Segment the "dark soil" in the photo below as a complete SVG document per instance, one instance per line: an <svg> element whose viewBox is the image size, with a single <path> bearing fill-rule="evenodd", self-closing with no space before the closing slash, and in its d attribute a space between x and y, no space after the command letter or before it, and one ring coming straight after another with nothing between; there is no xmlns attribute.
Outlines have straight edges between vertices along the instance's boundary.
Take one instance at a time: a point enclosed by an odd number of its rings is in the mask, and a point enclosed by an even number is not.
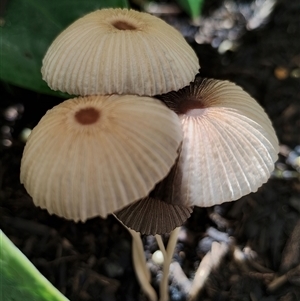
<svg viewBox="0 0 300 301"><path fill-rule="evenodd" d="M206 1L203 18L200 29L189 24L184 14L168 15L163 17L182 31L199 56L202 76L231 80L240 85L263 106L273 122L281 144L281 154L272 177L257 193L253 193L237 201L210 208L197 208L181 230L174 258L180 265L188 278L192 279L202 258L211 248L212 242L225 243L229 248L220 263L214 267L197 300L276 301L300 301L300 159L296 162L291 155L300 156L300 2L292 0L278 1L266 23L252 30L245 30L248 15L235 14L232 25L225 30L219 20L211 18L217 9L224 13L223 1ZM24 144L20 136L24 128L33 128L48 109L58 104L61 100L1 83L0 122L0 228L49 280L72 301L118 301L148 300L141 292L133 269L131 257L131 236L111 215L106 221L98 217L79 224L53 216L35 206L19 180L20 162ZM151 255L157 248L154 238L150 236L143 238L147 256L153 272L153 285L157 289L160 270L151 260ZM186 300L182 281L173 273L170 278L170 295L172 301ZM220 43L233 35L233 47L221 55L218 51ZM206 44L196 44L197 40L208 23L210 30L205 37ZM252 1L235 1L238 11L250 5Z"/></svg>

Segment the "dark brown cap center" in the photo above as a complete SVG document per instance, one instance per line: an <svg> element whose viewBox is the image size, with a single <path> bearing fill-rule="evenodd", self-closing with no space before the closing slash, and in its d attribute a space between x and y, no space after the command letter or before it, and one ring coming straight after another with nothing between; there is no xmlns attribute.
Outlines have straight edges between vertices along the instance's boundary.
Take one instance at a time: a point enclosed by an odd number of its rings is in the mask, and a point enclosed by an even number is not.
<svg viewBox="0 0 300 301"><path fill-rule="evenodd" d="M121 30L133 30L137 29L136 26L133 25L125 21L116 21L113 23L112 24L116 29Z"/></svg>
<svg viewBox="0 0 300 301"><path fill-rule="evenodd" d="M196 109L204 109L205 107L201 101L200 99L195 99L191 98L189 99L185 99L184 101L180 102L177 109L177 113L180 114L186 114L190 111Z"/></svg>
<svg viewBox="0 0 300 301"><path fill-rule="evenodd" d="M77 122L83 125L87 125L91 124L96 123L100 116L100 112L94 108L84 108L86 109L82 109L75 114L75 118Z"/></svg>

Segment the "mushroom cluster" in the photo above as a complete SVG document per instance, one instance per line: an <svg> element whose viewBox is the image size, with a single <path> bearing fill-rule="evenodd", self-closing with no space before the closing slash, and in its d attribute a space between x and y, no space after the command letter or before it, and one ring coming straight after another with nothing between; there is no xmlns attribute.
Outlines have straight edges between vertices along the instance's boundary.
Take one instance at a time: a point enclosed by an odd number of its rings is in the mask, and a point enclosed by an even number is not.
<svg viewBox="0 0 300 301"><path fill-rule="evenodd" d="M43 78L52 89L69 93L78 97L67 100L48 111L32 132L25 147L21 163L21 181L37 206L47 209L49 213L77 221L82 221L97 216L105 217L109 214L116 212L137 201L142 200L140 212L145 212L150 209L155 217L149 228L143 232L160 233L169 232L182 224L190 215L192 207L163 201L150 202L149 194L156 184L166 177L176 160L182 139L182 131L179 117L159 100L150 96L178 90L192 82L200 68L196 54L178 31L160 19L149 14L126 9L102 9L91 13L74 22L57 37L49 48L43 60L42 72Z"/></svg>
<svg viewBox="0 0 300 301"><path fill-rule="evenodd" d="M33 130L25 147L21 165L21 180L36 205L65 218L82 221L95 216L105 217L112 213L126 226L143 234L167 234L180 225L190 216L193 206L210 206L238 199L244 195L255 191L269 178L278 155L278 141L270 120L260 105L240 87L228 81L206 79L196 76L200 67L197 56L179 32L160 19L148 14L126 9L103 9L91 13L74 22L57 37L49 48L43 61L42 75L51 88L80 96L68 100L48 111Z"/></svg>
<svg viewBox="0 0 300 301"><path fill-rule="evenodd" d="M156 235L157 242L164 255L164 271L160 289L162 301L168 300L168 273L176 242L179 227L186 221L195 206L205 207L235 200L255 190L268 180L278 153L278 141L270 120L260 105L240 87L228 81L200 78L197 74L200 68L197 56L179 32L160 19L145 13L124 9L103 9L91 13L74 22L57 37L49 48L43 61L42 72L43 78L51 88L77 96L64 102L49 110L33 130L25 147L21 163L21 180L36 205L46 209L53 214L80 222L96 216L104 217L111 213L126 226L133 238L133 259L139 281L144 291L152 301L157 300L156 293L150 284L150 274L146 267L140 234L162 234L171 232L167 251L164 246L160 236Z"/></svg>

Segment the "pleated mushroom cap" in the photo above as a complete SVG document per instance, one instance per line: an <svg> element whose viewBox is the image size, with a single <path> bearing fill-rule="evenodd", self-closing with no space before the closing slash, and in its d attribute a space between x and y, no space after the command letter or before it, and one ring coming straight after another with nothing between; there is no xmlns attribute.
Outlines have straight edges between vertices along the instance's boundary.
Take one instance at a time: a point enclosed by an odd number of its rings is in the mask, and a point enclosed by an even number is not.
<svg viewBox="0 0 300 301"><path fill-rule="evenodd" d="M200 66L196 54L178 31L162 20L149 14L125 9L103 9L91 13L74 22L55 39L44 57L42 69L43 78L53 90L59 90L73 95L118 94L156 95L179 89L189 84L198 72Z"/></svg>
<svg viewBox="0 0 300 301"><path fill-rule="evenodd" d="M158 198L147 197L128 206L118 212L114 214L118 220L128 227L142 234L150 235L163 234L169 233L177 227L181 226L190 216L193 209L189 206L173 205L163 201Z"/></svg>
<svg viewBox="0 0 300 301"><path fill-rule="evenodd" d="M120 220L126 226L142 234L151 235L162 234L169 233L177 227L181 226L190 216L193 210L192 206L182 205L178 196L172 194L172 190L173 178L178 168L177 169L178 159L169 173L166 178L159 182L147 197L127 206L114 214L116 218Z"/></svg>
<svg viewBox="0 0 300 301"><path fill-rule="evenodd" d="M178 113L182 123L183 135L182 149L178 164L178 171L173 181L173 193L178 194L183 204L194 205L203 207L210 206L238 199L244 195L256 191L261 185L267 181L274 167L279 148L277 138L271 122L261 106L248 94L240 87L231 82L211 79L204 79L197 77L195 82L175 93L171 92L160 97L171 109Z"/></svg>
<svg viewBox="0 0 300 301"><path fill-rule="evenodd" d="M21 164L21 181L37 206L48 209L49 213L77 221L82 221L98 215L104 217L108 214L120 209L133 202L147 196L156 184L167 175L178 155L177 151L182 139L181 125L178 116L159 101L153 98L126 95L122 96L99 96L81 97L68 100L49 110L33 130L25 147Z"/></svg>

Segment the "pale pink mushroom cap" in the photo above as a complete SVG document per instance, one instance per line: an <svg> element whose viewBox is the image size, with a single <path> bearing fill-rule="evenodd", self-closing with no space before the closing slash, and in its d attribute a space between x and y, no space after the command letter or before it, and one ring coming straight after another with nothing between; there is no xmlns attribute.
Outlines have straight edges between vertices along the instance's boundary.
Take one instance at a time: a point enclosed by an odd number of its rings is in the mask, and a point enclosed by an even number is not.
<svg viewBox="0 0 300 301"><path fill-rule="evenodd" d="M182 139L181 125L178 116L158 100L147 97L125 95L121 96L97 96L81 97L68 100L49 110L33 130L25 147L21 164L21 181L37 206L48 209L49 213L77 221L97 216L105 217L109 214L147 196L154 186L168 174L178 155L177 151Z"/></svg>
<svg viewBox="0 0 300 301"><path fill-rule="evenodd" d="M197 77L195 82L177 92L171 92L160 97L171 109L178 113L182 123L183 135L182 151L179 158L176 175L173 180L173 187L170 189L171 193L180 197L182 204L205 207L239 199L245 195L255 191L268 180L274 168L274 163L277 159L279 147L277 137L270 120L260 105L247 93L240 87L231 82L211 79L204 79Z"/></svg>
<svg viewBox="0 0 300 301"><path fill-rule="evenodd" d="M162 20L149 14L127 9L111 9L98 10L86 15L73 23L57 37L49 48L44 58L42 69L43 78L53 90L59 90L73 95L118 94L156 95L179 89L189 84L198 72L200 67L196 54L183 37L177 30Z"/></svg>

